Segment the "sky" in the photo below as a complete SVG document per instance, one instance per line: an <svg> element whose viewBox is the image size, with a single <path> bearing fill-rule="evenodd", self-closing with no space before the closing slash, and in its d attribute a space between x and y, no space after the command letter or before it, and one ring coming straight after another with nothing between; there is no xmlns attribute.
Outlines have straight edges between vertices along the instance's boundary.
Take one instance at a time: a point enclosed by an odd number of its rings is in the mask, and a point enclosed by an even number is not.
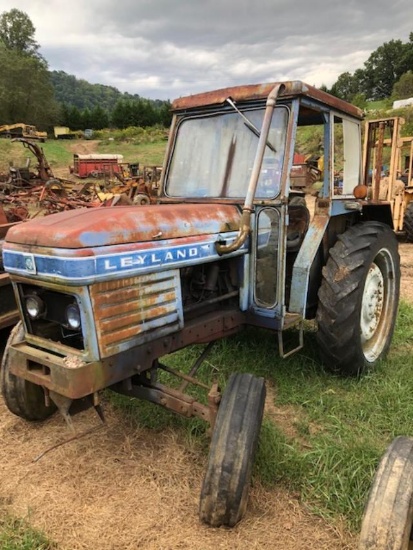
<svg viewBox="0 0 413 550"><path fill-rule="evenodd" d="M371 53L385 42L395 39L407 42L413 29L413 0L241 0L0 0L0 13L16 8L26 13L36 28L35 39L40 46L40 52L47 61L51 70L61 70L89 82L113 86L123 92L136 93L145 98L165 100L229 86L285 80L301 80L315 86L332 85L341 73L361 68Z"/></svg>

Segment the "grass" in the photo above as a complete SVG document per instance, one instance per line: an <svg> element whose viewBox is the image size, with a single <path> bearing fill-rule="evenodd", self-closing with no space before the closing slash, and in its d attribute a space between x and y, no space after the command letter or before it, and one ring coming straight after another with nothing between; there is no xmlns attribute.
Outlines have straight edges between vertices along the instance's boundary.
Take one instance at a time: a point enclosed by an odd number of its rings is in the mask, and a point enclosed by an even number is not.
<svg viewBox="0 0 413 550"><path fill-rule="evenodd" d="M158 140L151 142L136 143L132 142L119 142L103 141L99 144L98 151L100 153L112 153L116 152L123 155L125 162L134 163L138 162L142 166L162 166L166 145L166 140Z"/></svg>
<svg viewBox="0 0 413 550"><path fill-rule="evenodd" d="M23 519L16 519L1 512L0 527L0 548L3 550L53 550L57 548L55 544L47 540L47 538L41 533L31 528L29 523Z"/></svg>
<svg viewBox="0 0 413 550"><path fill-rule="evenodd" d="M149 133L135 139L123 140L119 139L113 140L107 138L94 142L95 153L123 154L124 162L134 163L138 162L142 166L162 166L167 141L163 137L162 133L158 132L153 135ZM83 154L84 148L92 146L89 142L82 140L51 140L37 144L43 148L46 157L52 169L73 166L73 154L77 152ZM30 166L34 169L36 162L35 157L20 143L0 138L0 173L8 174L9 164L12 160L14 166L21 167L25 166L27 158L30 158Z"/></svg>
<svg viewBox="0 0 413 550"><path fill-rule="evenodd" d="M319 363L314 332L306 333L304 349L298 354L285 360L278 359L275 335L256 329L249 329L241 334L218 343L208 359L208 366L213 368L213 375L201 374L200 378L207 382L216 376L223 386L232 371L250 372L258 376L264 376L269 386L275 389L275 407L279 414L268 414L264 420L254 475L265 486L272 487L280 483L292 490L299 491L307 506L321 516L331 520L344 519L351 530L358 532L365 501L379 460L385 449L396 435L413 435L413 378L411 374L411 344L413 340L413 308L402 302L391 352L377 369L359 379L348 379L332 375L324 371ZM200 447L206 454L208 445L205 429L198 420L184 420L152 405L116 396L113 403L138 424L156 430L172 427L178 430L189 440L197 439ZM166 358L164 362L171 366L188 368L199 352L199 348L191 347Z"/></svg>
<svg viewBox="0 0 413 550"><path fill-rule="evenodd" d="M368 101L366 105L366 109L368 112L371 111L378 111L382 110L391 109L392 107L392 100L388 99L379 100L375 101Z"/></svg>

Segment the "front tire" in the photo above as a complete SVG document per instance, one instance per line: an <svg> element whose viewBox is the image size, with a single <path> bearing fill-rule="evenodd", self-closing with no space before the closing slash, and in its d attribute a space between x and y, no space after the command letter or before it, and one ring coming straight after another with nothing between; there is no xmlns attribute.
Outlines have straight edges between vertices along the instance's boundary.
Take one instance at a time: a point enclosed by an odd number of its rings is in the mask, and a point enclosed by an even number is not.
<svg viewBox="0 0 413 550"><path fill-rule="evenodd" d="M397 437L391 444L382 458L374 478L364 513L360 537L359 550L407 550L413 547L410 542L413 522L413 440L406 437Z"/></svg>
<svg viewBox="0 0 413 550"><path fill-rule="evenodd" d="M11 345L24 341L24 331L22 323L20 321L12 330L9 337L2 360L0 381L2 394L7 407L12 413L26 420L33 421L45 420L55 412L56 406L53 404L46 406L44 392L41 386L32 383L20 377L16 376L10 372L10 359L9 350Z"/></svg>
<svg viewBox="0 0 413 550"><path fill-rule="evenodd" d="M323 278L319 293L319 304L317 313L318 329L317 338L323 363L334 372L346 375L357 375L376 364L388 351L394 330L398 306L400 283L400 261L396 237L390 227L378 222L366 222L354 226L338 237L337 241L330 251L330 256L323 270Z"/></svg>
<svg viewBox="0 0 413 550"><path fill-rule="evenodd" d="M201 491L199 514L202 521L214 527L224 525L232 527L243 517L246 509L251 478L253 461L258 441L263 415L265 399L265 383L263 378L257 378L249 374L238 374L231 375L219 407L211 443L207 468Z"/></svg>

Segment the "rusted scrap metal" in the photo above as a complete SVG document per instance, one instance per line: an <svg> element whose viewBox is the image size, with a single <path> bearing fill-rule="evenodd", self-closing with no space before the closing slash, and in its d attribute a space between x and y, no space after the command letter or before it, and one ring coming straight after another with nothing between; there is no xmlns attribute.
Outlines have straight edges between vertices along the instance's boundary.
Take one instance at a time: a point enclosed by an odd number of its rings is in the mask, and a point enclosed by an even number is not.
<svg viewBox="0 0 413 550"><path fill-rule="evenodd" d="M20 142L27 149L36 157L37 161L36 170L37 168L37 174L31 174L32 179L39 179L45 182L54 177L52 170L46 158L42 148L34 142L29 140L25 138L16 138L11 141L14 142ZM29 168L27 165L27 169Z"/></svg>
<svg viewBox="0 0 413 550"><path fill-rule="evenodd" d="M19 142L36 157L37 163L34 171L30 170L29 158L25 167L18 168L11 166L8 175L3 175L0 179L0 202L3 206L4 224L20 222L37 217L79 208L94 208L98 207L131 204L144 205L156 202L161 174L161 168L157 166L145 166L139 171L139 164L134 165L122 164L122 169L119 173L105 174L102 180L96 179L79 183L69 180L55 177L42 148L37 144L25 138L17 138L12 141Z"/></svg>
<svg viewBox="0 0 413 550"><path fill-rule="evenodd" d="M117 194L122 194L126 196L130 199L130 204L137 204L142 205L155 203L157 199L162 168L158 166L143 166L142 170L138 170L134 173L129 164L123 162L121 171L115 173L111 176L107 174L103 176L103 182L99 184L102 191Z"/></svg>
<svg viewBox="0 0 413 550"><path fill-rule="evenodd" d="M0 198L8 223L19 221L24 221L42 215L46 215L50 214L78 208L88 208L106 205L105 201L101 201L96 195L86 195L80 196L76 193L61 193L59 189L48 188L43 185L30 190L30 192L23 190L10 193L0 193Z"/></svg>

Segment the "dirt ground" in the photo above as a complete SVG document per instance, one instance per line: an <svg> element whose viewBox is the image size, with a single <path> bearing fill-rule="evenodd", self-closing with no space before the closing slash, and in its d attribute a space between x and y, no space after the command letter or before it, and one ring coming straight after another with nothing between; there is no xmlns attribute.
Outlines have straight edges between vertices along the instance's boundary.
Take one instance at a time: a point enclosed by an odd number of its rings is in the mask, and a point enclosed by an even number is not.
<svg viewBox="0 0 413 550"><path fill-rule="evenodd" d="M234 529L210 528L199 522L197 512L200 487L205 464L205 455L170 429L159 433L131 426L121 414L106 407L107 424L102 428L94 412L88 411L74 418L78 434L97 427L85 436L55 447L71 436L60 416L56 415L44 423L28 423L12 415L0 399L0 511L27 518L32 526L40 529L63 550L97 549L104 550L130 550L139 548L151 550L198 549L270 549L291 550L301 548L312 550L356 549L357 541L339 525L332 526L309 513L297 495L283 489L267 490L257 484L252 488L247 515ZM413 302L413 245L401 244L402 272L402 298ZM274 393L269 392L268 408L273 410Z"/></svg>
<svg viewBox="0 0 413 550"><path fill-rule="evenodd" d="M413 243L399 243L399 249L401 260L401 270L402 274L401 281L401 298L409 302L413 302Z"/></svg>

